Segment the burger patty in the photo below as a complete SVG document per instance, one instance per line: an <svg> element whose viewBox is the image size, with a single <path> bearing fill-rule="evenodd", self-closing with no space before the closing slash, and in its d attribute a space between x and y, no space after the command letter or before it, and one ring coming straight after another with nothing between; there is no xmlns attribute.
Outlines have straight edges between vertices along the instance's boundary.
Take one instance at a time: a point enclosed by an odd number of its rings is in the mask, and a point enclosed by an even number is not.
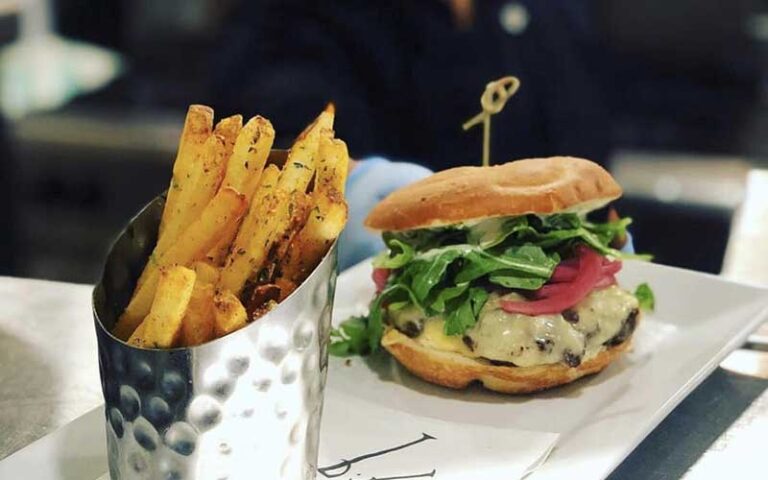
<svg viewBox="0 0 768 480"><path fill-rule="evenodd" d="M459 353L474 358L482 358L495 363L524 367L560 363L574 367L596 355L606 347L621 343L629 337L635 329L638 312L638 301L632 294L616 286L612 286L594 291L574 307L559 314L532 316L507 313L500 308L501 300L522 300L521 296L513 293L502 296L492 293L480 314L477 324L465 332L464 336L446 336L443 332L444 320L439 317L425 318L417 308L408 308L389 315L391 324L426 347Z"/></svg>

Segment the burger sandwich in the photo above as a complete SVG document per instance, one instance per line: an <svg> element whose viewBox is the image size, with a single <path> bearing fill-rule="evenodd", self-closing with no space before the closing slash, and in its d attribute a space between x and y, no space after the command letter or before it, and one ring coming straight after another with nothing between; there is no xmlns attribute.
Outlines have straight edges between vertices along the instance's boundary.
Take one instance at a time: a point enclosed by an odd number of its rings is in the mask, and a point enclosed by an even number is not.
<svg viewBox="0 0 768 480"><path fill-rule="evenodd" d="M645 287L639 298L617 284L616 276L628 254L619 251L630 220L617 218L597 224L586 217L621 196L622 189L607 171L591 161L569 156L520 160L492 167L463 167L446 170L392 193L374 208L365 221L367 227L381 231L387 250L374 260L375 294L368 317L348 319L333 335L332 354L370 353L382 346L409 371L428 382L459 389L477 382L492 390L507 393L532 392L565 384L602 370L626 350L640 319L640 305L649 302L650 291Z"/></svg>

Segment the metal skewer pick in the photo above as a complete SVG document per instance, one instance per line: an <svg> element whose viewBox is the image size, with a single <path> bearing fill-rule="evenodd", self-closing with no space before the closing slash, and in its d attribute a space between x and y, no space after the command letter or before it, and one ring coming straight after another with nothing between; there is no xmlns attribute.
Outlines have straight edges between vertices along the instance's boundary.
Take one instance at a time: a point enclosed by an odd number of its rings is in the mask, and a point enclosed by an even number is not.
<svg viewBox="0 0 768 480"><path fill-rule="evenodd" d="M500 112L504 107L508 99L515 94L520 85L519 79L513 76L506 76L487 84L480 100L482 112L465 122L462 126L463 130L465 131L482 122L483 126L483 166L490 166L489 152L490 146L490 138L491 116Z"/></svg>

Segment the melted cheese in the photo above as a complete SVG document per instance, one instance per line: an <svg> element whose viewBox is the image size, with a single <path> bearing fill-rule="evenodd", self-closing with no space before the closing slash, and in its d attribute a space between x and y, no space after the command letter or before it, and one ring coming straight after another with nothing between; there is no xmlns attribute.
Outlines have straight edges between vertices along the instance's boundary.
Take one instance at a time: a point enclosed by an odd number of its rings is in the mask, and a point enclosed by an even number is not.
<svg viewBox="0 0 768 480"><path fill-rule="evenodd" d="M467 334L473 339L475 347L474 353L485 358L510 362L522 367L561 362L567 351L580 357L583 353L585 340L584 335L576 330L560 315L544 315L532 317L519 314L509 314L498 308L488 309L479 321Z"/></svg>
<svg viewBox="0 0 768 480"><path fill-rule="evenodd" d="M444 320L441 318L430 318L425 321L422 333L418 338L418 342L426 347L444 351L459 353L469 356L475 356L464 342L462 336L454 335L449 336L444 333Z"/></svg>
<svg viewBox="0 0 768 480"><path fill-rule="evenodd" d="M520 300L521 296L514 294L503 296L492 294L481 312L478 323L465 333L472 339L473 349L468 348L461 336L446 336L443 331L444 322L440 317L423 320L423 330L415 340L426 347L458 353L471 357L482 357L487 359L512 363L520 367L558 363L569 357L583 361L593 357L604 348L603 344L618 334L630 313L639 306L635 296L615 286L593 292L574 308L579 317L578 322L570 323L560 314L533 316L506 313L500 307L501 299ZM405 316L410 321L416 321L410 310Z"/></svg>
<svg viewBox="0 0 768 480"><path fill-rule="evenodd" d="M638 300L631 294L616 286L613 286L593 292L574 308L579 316L579 321L572 326L587 336L586 349L586 359L598 354L603 344L614 337L621 329L624 322L633 310L639 307Z"/></svg>

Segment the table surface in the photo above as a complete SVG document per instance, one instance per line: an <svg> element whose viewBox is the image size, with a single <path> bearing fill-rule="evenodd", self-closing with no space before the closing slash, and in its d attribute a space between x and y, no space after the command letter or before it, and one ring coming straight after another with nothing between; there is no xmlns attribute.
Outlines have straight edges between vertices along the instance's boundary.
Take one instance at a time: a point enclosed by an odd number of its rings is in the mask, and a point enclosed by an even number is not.
<svg viewBox="0 0 768 480"><path fill-rule="evenodd" d="M102 403L98 372L96 343L90 311L91 286L13 278L0 277L0 450L0 459L73 420ZM768 456L759 454L768 436L768 325L751 337L747 345L734 353L666 418L611 475L610 479L719 479L729 475L741 479L763 479L768 468ZM768 285L768 215L768 202L760 200L768 190L768 172L752 172L749 178L746 202L736 217L723 274L733 279ZM754 255L759 248L765 249L762 255ZM746 247L750 249L749 255L743 254Z"/></svg>

